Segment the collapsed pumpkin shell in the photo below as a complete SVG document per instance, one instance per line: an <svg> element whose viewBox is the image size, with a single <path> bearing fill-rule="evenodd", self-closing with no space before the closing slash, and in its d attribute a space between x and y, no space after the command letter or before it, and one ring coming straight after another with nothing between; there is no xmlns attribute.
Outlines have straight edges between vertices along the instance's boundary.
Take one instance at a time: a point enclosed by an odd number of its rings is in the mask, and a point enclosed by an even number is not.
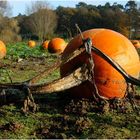
<svg viewBox="0 0 140 140"><path fill-rule="evenodd" d="M1 41L0 42L0 59L4 58L6 55L6 51L7 53L6 48L5 44Z"/></svg>
<svg viewBox="0 0 140 140"><path fill-rule="evenodd" d="M29 41L28 42L28 46L32 48L36 46L36 42L32 40L31 40Z"/></svg>
<svg viewBox="0 0 140 140"><path fill-rule="evenodd" d="M66 46L66 42L61 38L54 38L51 40L50 41L48 45L48 51L51 53L62 53L64 50Z"/></svg>
<svg viewBox="0 0 140 140"><path fill-rule="evenodd" d="M116 32L108 29L92 29L86 31L82 33L85 39L90 38L91 39L94 46L110 57L120 65L126 72L135 77L138 78L140 70L140 63L138 54L136 50L128 39L119 33ZM92 56L94 60L95 65L94 69L96 86L97 86L100 95L109 98L109 99L114 98L123 98L125 94L127 86L125 80L120 73L116 70L108 63L100 57L98 56L93 52L92 51ZM62 77L66 76L67 74L71 72L82 64L87 62L87 58L88 57L83 54L82 54L76 58L65 64L60 68L61 76ZM70 93L76 97L84 97L88 98L92 97L93 91L93 87L91 83L87 81L88 82L85 82L79 86L75 87L70 90ZM82 40L80 35L77 35L74 39L70 41L63 53L62 57L64 57L71 53L75 50L81 45L82 45Z"/></svg>

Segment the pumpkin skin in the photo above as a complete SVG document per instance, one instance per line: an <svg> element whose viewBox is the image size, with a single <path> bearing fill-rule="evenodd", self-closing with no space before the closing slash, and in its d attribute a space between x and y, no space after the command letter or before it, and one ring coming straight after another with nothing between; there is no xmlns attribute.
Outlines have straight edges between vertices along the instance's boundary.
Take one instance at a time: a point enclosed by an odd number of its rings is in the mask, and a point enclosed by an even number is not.
<svg viewBox="0 0 140 140"><path fill-rule="evenodd" d="M131 41L135 48L140 48L140 42L137 40L131 40Z"/></svg>
<svg viewBox="0 0 140 140"><path fill-rule="evenodd" d="M44 49L48 49L49 40L47 40L43 42L42 46Z"/></svg>
<svg viewBox="0 0 140 140"><path fill-rule="evenodd" d="M132 43L125 37L119 33L116 32L108 29L93 29L83 32L83 35L85 39L89 37L91 39L94 46L99 49L119 64L126 72L135 77L138 78L140 70L140 63L138 54ZM97 87L100 95L109 99L118 98L123 98L125 94L127 86L125 80L120 73L116 71L113 67L100 57L98 56L93 52L92 53L92 57L94 58L95 68L94 66L95 82ZM87 98L91 98L93 93L93 87L91 83L87 81L78 86L73 88L72 87L69 91L73 97ZM87 62L87 56L84 54L80 54L78 57L63 65L60 69L61 77L65 76L76 68L82 64ZM62 55L62 57L64 57L71 53L79 47L82 43L81 36L77 35L67 46Z"/></svg>
<svg viewBox="0 0 140 140"><path fill-rule="evenodd" d="M6 52L7 52L5 44L1 41L0 42L0 59L4 58L6 56Z"/></svg>
<svg viewBox="0 0 140 140"><path fill-rule="evenodd" d="M48 45L48 51L51 53L62 53L64 50L66 46L66 42L61 38L54 38L51 40L50 41Z"/></svg>
<svg viewBox="0 0 140 140"><path fill-rule="evenodd" d="M29 42L28 40L28 45L30 48L34 48L36 46L36 42L32 40L30 40Z"/></svg>

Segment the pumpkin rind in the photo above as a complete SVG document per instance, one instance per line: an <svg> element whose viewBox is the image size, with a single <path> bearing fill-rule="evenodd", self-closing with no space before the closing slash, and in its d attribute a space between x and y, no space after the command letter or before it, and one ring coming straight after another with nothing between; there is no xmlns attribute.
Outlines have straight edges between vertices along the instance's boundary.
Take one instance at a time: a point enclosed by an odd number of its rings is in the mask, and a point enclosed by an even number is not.
<svg viewBox="0 0 140 140"><path fill-rule="evenodd" d="M124 36L119 33L116 32L108 29L92 29L86 31L82 33L85 39L89 37L92 41L93 45L110 57L120 65L126 72L135 77L138 78L140 70L140 63L138 54L136 50L130 41ZM125 94L127 85L126 84L125 80L120 73L117 72L113 67L100 57L98 56L93 52L92 53L92 57L93 55L95 65L94 69L96 86L97 86L100 95L109 98L109 99L114 98L123 98ZM66 76L69 73L79 65L87 61L86 55L82 54L80 56L65 64L60 68L61 76L62 77ZM88 82L84 82L84 83L77 87L72 88L70 92L76 97L84 97L88 98L92 97L93 86ZM63 53L62 57L64 57L71 53L75 50L81 45L82 45L82 40L80 35L78 35L72 40L70 42Z"/></svg>
<svg viewBox="0 0 140 140"><path fill-rule="evenodd" d="M0 42L0 59L4 58L6 55L6 51L7 53L6 48L5 44L1 41Z"/></svg>

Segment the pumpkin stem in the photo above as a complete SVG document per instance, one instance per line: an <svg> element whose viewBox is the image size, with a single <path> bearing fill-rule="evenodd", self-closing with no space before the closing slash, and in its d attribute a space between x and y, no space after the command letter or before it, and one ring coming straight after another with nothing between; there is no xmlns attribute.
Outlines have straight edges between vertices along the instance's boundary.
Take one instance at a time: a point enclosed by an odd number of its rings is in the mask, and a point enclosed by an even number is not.
<svg viewBox="0 0 140 140"><path fill-rule="evenodd" d="M81 30L79 26L77 25L79 24L75 24L76 27L80 34L83 41L84 41L84 38Z"/></svg>

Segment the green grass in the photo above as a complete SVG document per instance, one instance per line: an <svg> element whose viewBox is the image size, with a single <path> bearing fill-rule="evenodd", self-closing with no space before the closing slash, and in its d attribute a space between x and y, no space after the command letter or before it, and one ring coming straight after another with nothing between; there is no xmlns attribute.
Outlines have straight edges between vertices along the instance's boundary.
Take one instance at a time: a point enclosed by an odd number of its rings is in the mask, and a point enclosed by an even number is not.
<svg viewBox="0 0 140 140"><path fill-rule="evenodd" d="M47 51L43 50L41 46L37 46L33 48L30 48L29 45L28 47L26 42L18 42L20 43L12 44L8 44L7 47L7 56L8 58L13 57L11 58L16 59L20 57L21 58L26 58L30 56L34 56L35 57L39 56L39 57L43 56L47 56L48 52L47 54Z"/></svg>
<svg viewBox="0 0 140 140"><path fill-rule="evenodd" d="M140 139L140 117L134 112L129 103L128 111L123 113L116 110L113 110L107 113L103 113L96 110L97 106L88 110L84 115L79 113L82 111L77 112L71 111L74 107L69 104L70 101L66 92L60 94L60 97L56 94L48 95L38 95L34 96L36 102L39 108L39 110L35 113L31 113L25 114L20 110L23 106L23 102L19 102L13 103L13 101L6 105L0 106L0 139L28 139L59 138L71 138L84 139L88 138L97 139ZM58 56L50 54L45 50L41 49L39 45L35 48L30 48L26 45L26 41L22 43L10 44L7 46L7 50L8 50L6 58L1 62L6 65L0 69L0 82L6 83L10 82L10 78L15 82L23 81L29 79L35 75L48 68L58 59ZM59 70L56 70L50 75L39 82L49 82L60 77ZM19 95L23 93L13 90L9 90L10 93L17 94L19 100L23 97ZM66 110L69 105L71 110L67 112ZM19 57L20 58L24 59L20 62L18 62ZM140 89L138 86L137 89L138 93L140 93ZM2 103L2 98L0 98L0 103ZM66 94L65 96L62 94ZM76 108L79 109L79 107Z"/></svg>
<svg viewBox="0 0 140 140"><path fill-rule="evenodd" d="M13 81L14 82L19 82L27 80L38 74L48 68L58 59L58 55L56 54L52 54L48 53L48 51L43 49L41 46L37 46L33 48L28 47L26 42L20 42L18 43L12 44L8 44L7 47L7 54L2 63L6 65L6 67L1 68L0 71L0 81L3 82L10 82L9 76L8 76L9 74ZM43 82L52 80L57 78L61 75L59 75L59 70L56 71L48 77L46 77L41 81ZM21 60L19 59L23 59L22 60L21 62L17 62Z"/></svg>

